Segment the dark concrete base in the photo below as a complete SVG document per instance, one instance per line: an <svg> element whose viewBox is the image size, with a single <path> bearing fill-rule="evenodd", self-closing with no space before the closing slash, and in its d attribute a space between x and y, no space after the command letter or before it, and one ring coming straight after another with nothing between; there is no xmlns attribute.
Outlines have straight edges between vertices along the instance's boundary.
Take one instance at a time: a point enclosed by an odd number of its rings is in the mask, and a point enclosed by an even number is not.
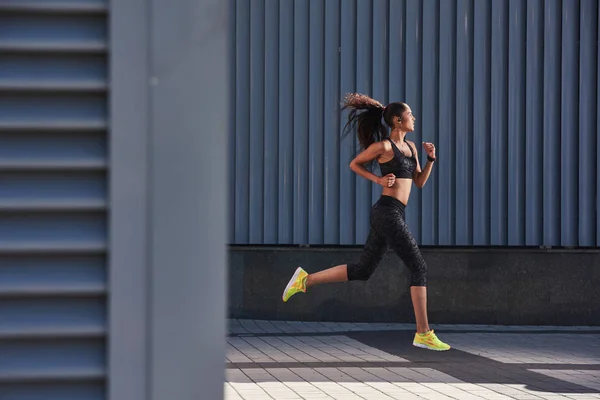
<svg viewBox="0 0 600 400"><path fill-rule="evenodd" d="M423 248L422 252L429 266L428 283L428 313L430 324L573 325L600 326L600 250L487 249ZM297 266L301 266L310 273L358 259L362 248L325 249L319 248L233 247L229 250L229 318L287 320L363 322L414 322L409 286L409 272L394 253L388 253L369 281L336 283L312 287L307 293L294 295L286 304L281 301L282 291Z"/></svg>

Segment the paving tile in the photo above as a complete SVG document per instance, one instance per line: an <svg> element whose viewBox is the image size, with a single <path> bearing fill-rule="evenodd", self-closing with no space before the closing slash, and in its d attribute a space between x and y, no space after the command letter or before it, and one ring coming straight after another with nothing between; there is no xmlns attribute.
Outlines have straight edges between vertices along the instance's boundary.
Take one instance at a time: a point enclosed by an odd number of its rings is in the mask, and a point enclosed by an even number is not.
<svg viewBox="0 0 600 400"><path fill-rule="evenodd" d="M413 327L409 324L380 324L324 323L293 321L229 320L226 359L227 367L223 398L232 400L247 399L458 399L547 399L600 399L600 334L596 333L600 328L583 330L588 346L584 349L574 346L582 336L572 333L574 329L532 327L544 333L533 333L531 327L446 326L456 333L444 332L442 338L453 345L453 350L441 354L411 347Z"/></svg>

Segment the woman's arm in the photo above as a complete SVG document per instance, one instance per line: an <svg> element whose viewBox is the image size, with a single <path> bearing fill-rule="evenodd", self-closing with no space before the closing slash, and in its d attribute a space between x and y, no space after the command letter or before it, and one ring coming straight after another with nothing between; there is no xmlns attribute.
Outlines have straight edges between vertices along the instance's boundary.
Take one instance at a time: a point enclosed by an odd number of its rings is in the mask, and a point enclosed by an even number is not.
<svg viewBox="0 0 600 400"><path fill-rule="evenodd" d="M428 179L433 167L433 162L428 160L424 168L421 171L418 154L416 147L413 142L409 141L409 145L411 145L415 153L417 161L417 167L413 175L413 180L416 186L420 188L424 186ZM427 152L428 156L435 158L435 146L431 143L423 143L424 146Z"/></svg>
<svg viewBox="0 0 600 400"><path fill-rule="evenodd" d="M386 149L385 143L381 142L377 142L372 144L365 150L356 156L350 163L350 168L359 175L371 181L381 185L391 187L395 181L395 177L393 174L389 174L383 177L380 177L368 171L363 165L376 159L385 153Z"/></svg>

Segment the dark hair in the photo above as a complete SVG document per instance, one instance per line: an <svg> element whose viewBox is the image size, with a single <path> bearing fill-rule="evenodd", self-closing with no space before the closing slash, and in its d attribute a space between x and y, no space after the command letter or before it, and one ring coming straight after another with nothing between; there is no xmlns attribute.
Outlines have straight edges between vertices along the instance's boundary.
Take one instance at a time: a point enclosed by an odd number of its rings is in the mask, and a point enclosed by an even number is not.
<svg viewBox="0 0 600 400"><path fill-rule="evenodd" d="M403 112L407 109L407 104L400 102L390 103L385 107L379 102L366 95L355 93L345 95L341 110L350 109L347 122L344 128L344 135L348 133L351 129L357 128L357 134L361 149L365 149L375 142L383 140L388 134L388 129L382 122L382 117L388 127L393 127L393 116L401 117Z"/></svg>

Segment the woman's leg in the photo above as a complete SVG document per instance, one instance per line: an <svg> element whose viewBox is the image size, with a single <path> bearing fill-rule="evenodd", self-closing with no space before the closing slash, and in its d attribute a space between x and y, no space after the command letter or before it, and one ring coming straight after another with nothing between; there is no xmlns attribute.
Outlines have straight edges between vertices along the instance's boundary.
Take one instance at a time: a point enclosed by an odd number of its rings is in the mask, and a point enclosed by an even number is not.
<svg viewBox="0 0 600 400"><path fill-rule="evenodd" d="M372 226L358 263L345 264L336 266L313 274L309 274L307 281L307 287L313 286L318 284L338 282L353 280L368 280L378 266L389 247L386 242L385 237L381 235Z"/></svg>
<svg viewBox="0 0 600 400"><path fill-rule="evenodd" d="M326 283L343 282L348 280L347 264L344 264L336 266L311 274L309 274L306 281L306 288L320 284Z"/></svg>
<svg viewBox="0 0 600 400"><path fill-rule="evenodd" d="M417 332L420 333L427 333L430 329L428 324L427 309L427 290L426 286L411 286L410 288L413 307L415 315Z"/></svg>
<svg viewBox="0 0 600 400"><path fill-rule="evenodd" d="M282 298L285 303L290 297L299 292L306 292L306 288L321 284L339 282L343 282L351 280L368 280L379 264L389 247L386 242L385 237L372 227L362 252L359 262L355 263L338 265L312 274L308 274L301 267L297 268L295 273L290 280L284 290Z"/></svg>
<svg viewBox="0 0 600 400"><path fill-rule="evenodd" d="M415 316L417 332L413 344L422 347L435 350L448 350L450 347L438 339L430 329L428 322L427 309L427 265L413 236L407 226L401 213L388 213L386 229L386 236L392 248L407 267L411 274L410 290L412 303Z"/></svg>

